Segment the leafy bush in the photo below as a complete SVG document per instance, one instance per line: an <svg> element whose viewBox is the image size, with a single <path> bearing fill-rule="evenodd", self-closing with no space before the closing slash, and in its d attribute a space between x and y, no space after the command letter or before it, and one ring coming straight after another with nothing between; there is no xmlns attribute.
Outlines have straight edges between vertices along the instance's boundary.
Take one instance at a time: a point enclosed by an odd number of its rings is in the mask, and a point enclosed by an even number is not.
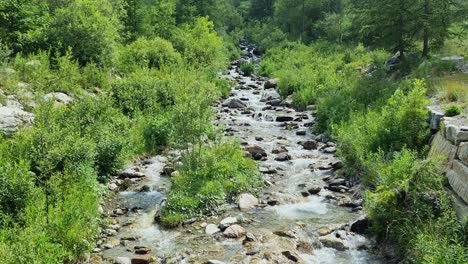
<svg viewBox="0 0 468 264"><path fill-rule="evenodd" d="M172 123L171 122L171 118L168 114L164 115L165 114L161 114L153 117L150 117L145 126L143 131L146 151L150 153L154 153L158 151L162 147L168 146L170 144L173 131Z"/></svg>
<svg viewBox="0 0 468 264"><path fill-rule="evenodd" d="M72 1L55 9L47 28L44 28L42 32L43 45L45 49L51 48L54 52L60 55L65 55L71 46L72 56L82 65L92 62L102 65L111 61L113 54L116 41L120 38L118 33L122 26L119 20L120 12L110 1L81 0ZM55 43L51 47L50 43Z"/></svg>
<svg viewBox="0 0 468 264"><path fill-rule="evenodd" d="M255 67L254 63L250 62L251 61L247 62L243 61L240 66L240 69L245 76L249 76L254 73L255 69Z"/></svg>
<svg viewBox="0 0 468 264"><path fill-rule="evenodd" d="M456 105L450 105L445 111L445 116L450 117L456 116L461 114L462 112L462 108Z"/></svg>
<svg viewBox="0 0 468 264"><path fill-rule="evenodd" d="M150 39L140 38L126 46L121 50L118 61L118 69L124 73L130 73L140 68L145 68L152 69L150 68L160 69L164 67L168 67L180 65L182 61L180 54L176 51L174 49L172 45L169 41L159 38Z"/></svg>
<svg viewBox="0 0 468 264"><path fill-rule="evenodd" d="M0 214L15 218L17 218L22 212L31 199L31 194L34 187L34 181L26 163L22 162L18 164L13 164L7 161L3 160L0 163Z"/></svg>
<svg viewBox="0 0 468 264"><path fill-rule="evenodd" d="M225 56L225 50L222 39L217 34L214 30L214 24L205 17L197 18L193 25L185 24L177 31L174 34L172 41L176 49L180 52L187 63L198 69L206 69L209 71L216 73L224 68L227 64L227 59Z"/></svg>
<svg viewBox="0 0 468 264"><path fill-rule="evenodd" d="M400 90L396 91L394 95L389 99L381 111L369 111L364 114L361 113L353 115L348 123L343 123L339 126L335 126L336 136L339 142L339 153L355 176L359 176L366 175L366 162L369 154L376 153L379 149L385 152L399 151L405 146L412 149L419 149L427 141L428 137L427 112L426 107L429 103L425 96L425 89L421 81L415 81L413 90L406 95Z"/></svg>
<svg viewBox="0 0 468 264"><path fill-rule="evenodd" d="M240 149L238 143L225 142L211 147L206 147L200 146L185 154L183 158L183 165L178 169L180 174L173 179L173 185L165 205L162 210L162 223L167 226L175 226L179 224L184 220L189 218L204 215L211 215L222 209L221 207L225 202L234 200L237 195L242 192L255 192L257 188L261 185L261 176L257 173L255 162L249 159L244 158L244 153Z"/></svg>

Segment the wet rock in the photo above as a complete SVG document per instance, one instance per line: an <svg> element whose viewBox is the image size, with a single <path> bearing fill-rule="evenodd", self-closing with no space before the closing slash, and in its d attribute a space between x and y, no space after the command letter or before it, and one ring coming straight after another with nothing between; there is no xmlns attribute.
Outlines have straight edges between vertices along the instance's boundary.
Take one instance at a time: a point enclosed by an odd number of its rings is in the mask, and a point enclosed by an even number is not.
<svg viewBox="0 0 468 264"><path fill-rule="evenodd" d="M328 189L331 191L335 192L339 192L343 193L349 191L349 188L345 186L341 185L334 185L332 186L328 186Z"/></svg>
<svg viewBox="0 0 468 264"><path fill-rule="evenodd" d="M130 258L124 257L118 257L114 260L114 264L131 264L132 262Z"/></svg>
<svg viewBox="0 0 468 264"><path fill-rule="evenodd" d="M273 168L269 167L268 168L264 167L260 167L259 171L264 174L273 174L277 173L277 170Z"/></svg>
<svg viewBox="0 0 468 264"><path fill-rule="evenodd" d="M261 102L266 102L271 100L280 99L280 95L275 91L267 91L263 93L261 98L260 101Z"/></svg>
<svg viewBox="0 0 468 264"><path fill-rule="evenodd" d="M262 141L265 139L262 137L255 137L255 140L258 141Z"/></svg>
<svg viewBox="0 0 468 264"><path fill-rule="evenodd" d="M227 106L228 108L235 109L246 108L247 106L246 104L239 99L233 98L235 99L231 99L227 104L224 105Z"/></svg>
<svg viewBox="0 0 468 264"><path fill-rule="evenodd" d="M340 160L335 160L337 161L333 161L331 164L332 168L336 170L340 169L344 167L344 163Z"/></svg>
<svg viewBox="0 0 468 264"><path fill-rule="evenodd" d="M283 237L290 238L294 238L296 237L293 232L289 231L274 231L273 233L278 236Z"/></svg>
<svg viewBox="0 0 468 264"><path fill-rule="evenodd" d="M328 234L330 235L323 236L319 238L319 240L323 245L325 247L332 248L337 250L342 251L349 249L349 248L345 243L345 241L340 238L337 237L336 234Z"/></svg>
<svg viewBox="0 0 468 264"><path fill-rule="evenodd" d="M304 130L298 130L297 132L296 130L296 135L301 136L305 136L306 135L306 131Z"/></svg>
<svg viewBox="0 0 468 264"><path fill-rule="evenodd" d="M209 260L205 263L210 264L227 264L225 262L217 260Z"/></svg>
<svg viewBox="0 0 468 264"><path fill-rule="evenodd" d="M272 106L280 106L281 102L282 102L281 99L274 99L269 101L266 103Z"/></svg>
<svg viewBox="0 0 468 264"><path fill-rule="evenodd" d="M310 187L308 190L308 191L311 195L315 195L319 193L320 192L322 188L319 186L312 186L314 187Z"/></svg>
<svg viewBox="0 0 468 264"><path fill-rule="evenodd" d="M145 255L149 253L150 251L151 253L151 249L149 247L145 246L136 246L134 247L135 251L135 254L141 255Z"/></svg>
<svg viewBox="0 0 468 264"><path fill-rule="evenodd" d="M299 256L297 254L290 251L283 251L282 254L288 259L294 262L298 262L299 260Z"/></svg>
<svg viewBox="0 0 468 264"><path fill-rule="evenodd" d="M245 239L243 240L243 244L245 244L256 241L256 238L254 234L248 232L246 235Z"/></svg>
<svg viewBox="0 0 468 264"><path fill-rule="evenodd" d="M185 226L187 225L191 225L196 222L197 219L196 218L193 218L186 220L181 224Z"/></svg>
<svg viewBox="0 0 468 264"><path fill-rule="evenodd" d="M341 178L337 178L339 179L335 179L330 182L329 181L329 186L333 186L344 185L346 184L346 180Z"/></svg>
<svg viewBox="0 0 468 264"><path fill-rule="evenodd" d="M266 89L269 89L276 88L278 84L278 79L270 79L266 81L264 85L265 90Z"/></svg>
<svg viewBox="0 0 468 264"><path fill-rule="evenodd" d="M279 116L276 118L276 122L290 122L294 120L294 118L290 116Z"/></svg>
<svg viewBox="0 0 468 264"><path fill-rule="evenodd" d="M367 232L369 228L371 223L370 220L367 215L363 215L360 217L355 221L350 224L350 231L359 234L367 234Z"/></svg>
<svg viewBox="0 0 468 264"><path fill-rule="evenodd" d="M319 135L314 139L318 142L325 143L327 143L329 141L328 137L324 136L326 135L321 134Z"/></svg>
<svg viewBox="0 0 468 264"><path fill-rule="evenodd" d="M304 149L308 150L312 150L317 149L318 145L316 141L311 140L309 141L301 141L297 143L302 146Z"/></svg>
<svg viewBox="0 0 468 264"><path fill-rule="evenodd" d="M139 190L139 192L149 192L151 191L151 187L147 185L143 185Z"/></svg>
<svg viewBox="0 0 468 264"><path fill-rule="evenodd" d="M230 226L234 224L236 224L240 221L237 218L233 217L227 217L220 222L219 227L222 231L223 231Z"/></svg>
<svg viewBox="0 0 468 264"><path fill-rule="evenodd" d="M136 241L140 239L140 237L138 236L125 236L121 238L121 241Z"/></svg>
<svg viewBox="0 0 468 264"><path fill-rule="evenodd" d="M127 178L129 179L133 179L144 178L145 176L144 174L137 170L137 168L129 168L119 173L119 178L123 179Z"/></svg>
<svg viewBox="0 0 468 264"><path fill-rule="evenodd" d="M283 146L279 146L279 147L274 148L272 151L273 154L277 154L286 153L288 152L287 148Z"/></svg>
<svg viewBox="0 0 468 264"><path fill-rule="evenodd" d="M282 153L278 155L275 159L277 161L284 162L282 161L287 161L291 160L291 156L289 154L285 153Z"/></svg>
<svg viewBox="0 0 468 264"><path fill-rule="evenodd" d="M108 186L107 186L110 191L118 191L119 189L118 185L115 183L109 183Z"/></svg>
<svg viewBox="0 0 468 264"><path fill-rule="evenodd" d="M205 233L209 235L212 235L221 231L215 224L211 224L207 225L205 229Z"/></svg>
<svg viewBox="0 0 468 264"><path fill-rule="evenodd" d="M330 154L332 154L336 152L336 147L328 147L324 149L324 152Z"/></svg>
<svg viewBox="0 0 468 264"><path fill-rule="evenodd" d="M256 197L249 193L244 193L239 196L239 204L238 202L239 209L244 210L246 210L254 208L258 205L258 200Z"/></svg>
<svg viewBox="0 0 468 264"><path fill-rule="evenodd" d="M267 157L267 155L266 151L262 148L258 146L249 146L244 148L244 150L248 152L254 160L259 160L263 158L263 157Z"/></svg>
<svg viewBox="0 0 468 264"><path fill-rule="evenodd" d="M152 257L146 255L144 256L136 256L132 257L131 262L131 264L148 264L152 262L153 261Z"/></svg>
<svg viewBox="0 0 468 264"><path fill-rule="evenodd" d="M229 226L223 233L225 237L230 238L238 238L242 237L246 235L246 231L242 226L235 224L236 225Z"/></svg>

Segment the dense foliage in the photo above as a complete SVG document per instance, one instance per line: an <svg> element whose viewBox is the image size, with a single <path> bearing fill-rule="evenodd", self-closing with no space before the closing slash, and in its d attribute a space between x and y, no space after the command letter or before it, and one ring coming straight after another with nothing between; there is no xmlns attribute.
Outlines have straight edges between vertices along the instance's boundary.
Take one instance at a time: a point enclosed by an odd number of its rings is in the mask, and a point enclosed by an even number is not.
<svg viewBox="0 0 468 264"><path fill-rule="evenodd" d="M241 69L245 75L256 73L279 78L279 92L283 98L292 96L294 107L302 111L310 105L317 105L316 132L325 133L338 141L338 153L347 166L340 173L365 185L365 207L374 223L374 231L380 240L398 243L404 261L419 263L467 263L466 226L456 220L450 200L446 197L437 162L424 158L429 135L426 119L427 96L441 91L441 100L450 104L446 115L460 115L467 102L464 81L457 80L453 65L435 56L440 50L466 56L467 1L455 0L365 0L361 1L341 0L161 0L157 1L137 0L0 0L0 104L4 104L8 95L20 101L26 110L35 114L34 125L21 129L14 136L0 136L0 257L3 263L52 263L75 262L92 249L100 221L99 204L105 191L99 183L105 182L136 155L158 152L167 147L180 148L185 153L161 217L165 226L175 226L189 218L216 213L241 192L256 192L261 182L254 163L244 158L237 143L219 143L212 125L213 116L212 104L218 97L229 93L230 83L216 78L239 53L235 46L242 37L258 45L257 51L265 55L259 68L252 63L242 62ZM62 92L73 97L71 102L61 103L44 95L52 92Z"/></svg>

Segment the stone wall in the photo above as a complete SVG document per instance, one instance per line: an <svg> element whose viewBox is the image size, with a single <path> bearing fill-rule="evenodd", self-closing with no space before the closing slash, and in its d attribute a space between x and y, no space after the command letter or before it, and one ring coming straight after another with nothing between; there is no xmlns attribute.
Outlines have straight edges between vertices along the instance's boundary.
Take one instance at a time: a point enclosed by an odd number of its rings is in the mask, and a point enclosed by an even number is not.
<svg viewBox="0 0 468 264"><path fill-rule="evenodd" d="M454 192L468 205L468 121L466 117L449 118L445 117L436 109L430 109L430 125L432 130L435 134L431 142L431 149L429 155L433 157L438 156L444 156L446 159L446 164L445 171L449 182Z"/></svg>

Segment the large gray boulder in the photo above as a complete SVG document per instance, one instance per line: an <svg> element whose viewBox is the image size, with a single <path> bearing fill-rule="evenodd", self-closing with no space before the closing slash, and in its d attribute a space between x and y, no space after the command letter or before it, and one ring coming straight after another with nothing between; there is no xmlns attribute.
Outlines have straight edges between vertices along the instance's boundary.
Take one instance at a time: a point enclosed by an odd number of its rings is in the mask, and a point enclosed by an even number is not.
<svg viewBox="0 0 468 264"><path fill-rule="evenodd" d="M247 106L246 104L239 99L235 98L223 105L229 108L235 109L246 108Z"/></svg>
<svg viewBox="0 0 468 264"><path fill-rule="evenodd" d="M258 199L253 195L249 193L244 193L239 196L239 209L242 210L246 210L256 208L254 207L258 205Z"/></svg>
<svg viewBox="0 0 468 264"><path fill-rule="evenodd" d="M34 119L34 115L19 108L15 107L10 107L0 107L0 132L8 136L14 134L20 127L30 125Z"/></svg>
<svg viewBox="0 0 468 264"><path fill-rule="evenodd" d="M276 88L278 85L278 79L269 79L269 80L265 82L264 87L266 89Z"/></svg>

